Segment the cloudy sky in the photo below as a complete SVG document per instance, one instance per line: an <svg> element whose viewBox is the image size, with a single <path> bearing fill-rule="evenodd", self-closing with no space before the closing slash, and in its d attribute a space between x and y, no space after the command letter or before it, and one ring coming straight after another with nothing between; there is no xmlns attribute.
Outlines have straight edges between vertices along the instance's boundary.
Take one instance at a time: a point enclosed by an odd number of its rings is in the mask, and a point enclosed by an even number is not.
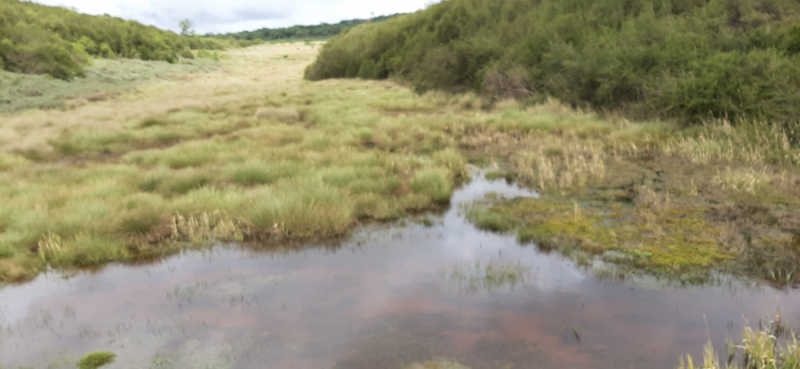
<svg viewBox="0 0 800 369"><path fill-rule="evenodd" d="M412 12L422 8L432 0L232 0L33 0L46 5L68 6L84 13L100 15L107 14L137 21L162 28L178 31L178 21L188 18L192 20L197 34L233 32L263 28L275 28L296 25L310 25L322 23L337 23L342 20L360 18L368 18L373 14L377 16L405 12Z"/></svg>

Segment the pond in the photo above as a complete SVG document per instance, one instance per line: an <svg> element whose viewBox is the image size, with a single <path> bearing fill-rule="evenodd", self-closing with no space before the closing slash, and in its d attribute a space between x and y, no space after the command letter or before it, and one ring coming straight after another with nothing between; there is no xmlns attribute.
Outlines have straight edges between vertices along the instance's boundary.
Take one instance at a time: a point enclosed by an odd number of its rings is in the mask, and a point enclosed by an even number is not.
<svg viewBox="0 0 800 369"><path fill-rule="evenodd" d="M390 226L366 226L338 243L264 249L227 245L188 251L148 265L111 265L97 272L47 273L28 283L0 289L0 368L74 366L74 361L87 352L106 350L119 354L110 368L398 368L441 357L474 368L673 368L683 352L698 356L709 338L721 349L728 338L738 341L747 319L754 327L782 310L785 321L800 321L800 293L722 277L720 282L704 286L682 286L644 277L614 280L600 278L556 254L541 253L534 245L520 245L514 237L481 231L466 222L460 204L492 192L508 197L538 195L507 183L478 177L455 193L450 209L424 222Z"/></svg>

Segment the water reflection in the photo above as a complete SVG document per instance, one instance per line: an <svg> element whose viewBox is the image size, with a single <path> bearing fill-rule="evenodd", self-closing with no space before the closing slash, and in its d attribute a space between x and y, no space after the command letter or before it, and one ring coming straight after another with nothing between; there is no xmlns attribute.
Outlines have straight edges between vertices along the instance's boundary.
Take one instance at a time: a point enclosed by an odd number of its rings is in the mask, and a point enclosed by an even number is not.
<svg viewBox="0 0 800 369"><path fill-rule="evenodd" d="M96 273L83 273L67 277L53 272L39 277L31 283L0 289L0 367L24 366L42 367L97 350L112 350L119 355L112 368L395 368L440 357L451 358L473 368L550 368L655 368L674 367L681 352L697 355L710 334L719 348L727 337L738 339L746 316L752 322L773 315L782 305L785 321L799 322L800 295L732 282L714 286L678 288L647 278L612 283L592 277L559 256L539 253L534 247L520 247L512 237L483 232L466 223L455 206L434 220L433 226L370 227L337 244L264 250L221 246L208 250L185 252L153 264L133 266L115 265ZM453 203L468 201L491 191L506 196L533 196L537 194L501 182L478 178L455 194Z"/></svg>

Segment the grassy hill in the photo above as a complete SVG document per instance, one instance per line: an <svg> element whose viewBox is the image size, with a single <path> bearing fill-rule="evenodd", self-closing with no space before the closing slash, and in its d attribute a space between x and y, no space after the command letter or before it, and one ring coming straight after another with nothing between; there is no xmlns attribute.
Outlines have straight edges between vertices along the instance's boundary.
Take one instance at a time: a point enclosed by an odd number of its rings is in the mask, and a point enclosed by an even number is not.
<svg viewBox="0 0 800 369"><path fill-rule="evenodd" d="M323 24L311 26L296 26L285 28L279 28L275 29L263 28L258 30L216 35L208 35L220 38L231 38L239 40L262 40L267 41L289 39L320 39L329 38L337 35L346 30L365 23L375 22L382 22L398 15L398 14L393 15L376 17L372 19L360 19L346 20L336 24Z"/></svg>
<svg viewBox="0 0 800 369"><path fill-rule="evenodd" d="M596 109L620 111L633 118L672 117L688 123L723 117L733 121L743 118L788 122L800 120L800 2L788 0L448 0L416 13L395 18L383 23L362 25L332 39L306 73L308 79L355 77L380 79L394 76L410 80L418 90L434 89L479 90L498 97L552 96L576 106L590 106Z"/></svg>
<svg viewBox="0 0 800 369"><path fill-rule="evenodd" d="M47 74L60 79L67 79L84 74L83 66L87 65L92 57L114 58L118 57L175 62L179 56L192 57L191 49L219 50L236 44L231 42L208 38L183 36L140 23L107 16L91 16L61 7L53 7L15 0L0 0L0 68L14 72L32 74Z"/></svg>

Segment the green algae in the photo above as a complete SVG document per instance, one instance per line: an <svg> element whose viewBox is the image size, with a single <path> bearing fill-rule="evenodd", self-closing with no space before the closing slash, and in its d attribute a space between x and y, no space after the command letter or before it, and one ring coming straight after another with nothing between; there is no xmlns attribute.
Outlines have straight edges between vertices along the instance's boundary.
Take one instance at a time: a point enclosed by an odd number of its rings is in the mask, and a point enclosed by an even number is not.
<svg viewBox="0 0 800 369"><path fill-rule="evenodd" d="M718 265L734 256L712 237L720 230L704 220L704 208L681 208L660 212L637 206L609 208L588 207L574 200L569 205L569 198L545 197L540 199L499 200L487 205L478 203L469 212L467 218L479 227L500 232L514 232L521 243L535 243L542 249L571 253L576 250L601 259L661 274L668 274L706 271L709 266Z"/></svg>

